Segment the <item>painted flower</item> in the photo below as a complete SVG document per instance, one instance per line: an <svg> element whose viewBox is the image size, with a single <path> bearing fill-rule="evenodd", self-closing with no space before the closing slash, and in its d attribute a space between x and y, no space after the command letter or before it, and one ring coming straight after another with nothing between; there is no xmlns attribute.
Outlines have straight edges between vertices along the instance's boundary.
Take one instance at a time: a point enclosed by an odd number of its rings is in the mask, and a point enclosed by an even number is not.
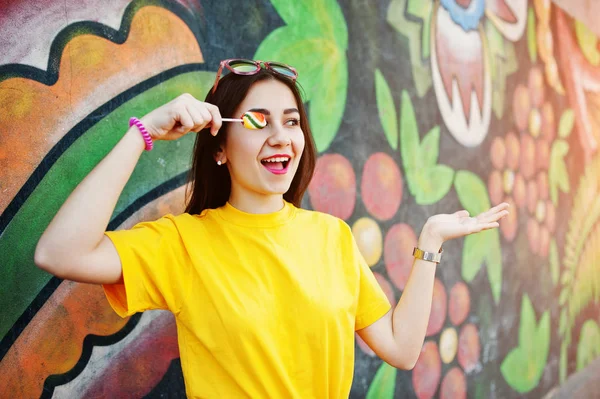
<svg viewBox="0 0 600 399"><path fill-rule="evenodd" d="M540 68L534 66L530 71L527 86L520 84L515 89L513 101L513 113L515 125L521 137L520 145L519 170L525 180L525 201L518 201L517 206L524 210L527 216L527 234L530 250L534 253L544 257L548 256L551 236L555 227L555 207L549 197L548 171L550 162L550 149L556 136L556 127L554 111L550 102L546 101L544 75Z"/></svg>
<svg viewBox="0 0 600 399"><path fill-rule="evenodd" d="M510 131L503 137L495 137L492 142L490 149L490 157L493 169L488 179L488 188L492 205L496 205L504 202L521 207L525 204L525 181L519 170L520 141L515 133ZM500 228L502 234L506 240L510 242L514 240L517 232L518 222L518 212L511 212L507 218L501 221Z"/></svg>
<svg viewBox="0 0 600 399"><path fill-rule="evenodd" d="M451 288L449 298L443 283L437 278L434 284L434 291L432 309L426 334L428 338L423 345L420 356L412 372L412 380L416 396L420 399L429 399L435 396L437 391L440 398L466 398L467 387L466 375L477 371L481 368L480 359L481 348L478 329L468 318L470 310L470 297L468 285L461 281L455 283ZM442 380L442 369L447 370Z"/></svg>
<svg viewBox="0 0 600 399"><path fill-rule="evenodd" d="M315 210L328 213L348 221L355 211L356 198L360 198L368 216L360 217L350 225L358 247L367 264L371 267L376 278L392 305L396 303L393 287L383 274L377 271L381 268L380 261L383 256L388 276L397 287L403 289L412 264L412 250L416 243L416 236L411 227L405 224L395 224L388 231L384 238L379 221L388 221L396 215L401 204L403 192L403 179L398 165L392 157L380 151L369 156L363 167L360 188L360 195L357 195L356 175L350 161L341 154L324 154L318 158L314 175L308 190L311 205ZM356 335L357 342L362 351L373 358L375 353Z"/></svg>
<svg viewBox="0 0 600 399"><path fill-rule="evenodd" d="M527 21L527 0L438 0L435 5L432 17L430 38L432 79L439 108L445 123L451 133L460 144L469 147L478 146L487 135L492 111L492 87L490 51L489 51L483 23L485 19L489 20L506 39L515 42L522 36Z"/></svg>
<svg viewBox="0 0 600 399"><path fill-rule="evenodd" d="M402 176L395 159L382 152L376 152L369 157L363 167L359 194L357 188L356 175L349 160L341 154L324 154L318 159L315 174L308 191L313 209L333 214L348 221L355 212L356 198L361 198L367 215L358 218L350 225L360 251L368 265L373 268L374 275L392 305L396 304L396 289L402 293L405 288L413 263L412 248L417 245L417 237L413 228L405 223L395 223L384 233L380 222L390 221L398 212L402 199ZM427 340L424 345L419 359L412 373L413 386L418 398L432 398L438 391L441 398L466 398L466 375L479 369L480 348L479 333L476 325L469 321L470 301L469 287L462 280L453 285L448 294L443 282L435 279L432 308L426 334ZM375 358L375 354L357 334L356 338L358 346L367 356ZM518 158L508 161L515 171L518 165ZM442 363L448 365L447 370L442 380Z"/></svg>

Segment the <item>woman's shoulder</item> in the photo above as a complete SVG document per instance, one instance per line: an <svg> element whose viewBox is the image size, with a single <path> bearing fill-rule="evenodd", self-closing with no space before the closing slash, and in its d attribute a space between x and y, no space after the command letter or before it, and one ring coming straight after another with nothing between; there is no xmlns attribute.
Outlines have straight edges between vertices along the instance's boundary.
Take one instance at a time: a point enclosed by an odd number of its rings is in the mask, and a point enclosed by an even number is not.
<svg viewBox="0 0 600 399"><path fill-rule="evenodd" d="M189 226L197 226L205 224L207 218L210 218L208 209L200 214L191 214L186 212L174 214L172 213L165 214L154 220L142 222L133 227L146 226L167 229L180 229Z"/></svg>

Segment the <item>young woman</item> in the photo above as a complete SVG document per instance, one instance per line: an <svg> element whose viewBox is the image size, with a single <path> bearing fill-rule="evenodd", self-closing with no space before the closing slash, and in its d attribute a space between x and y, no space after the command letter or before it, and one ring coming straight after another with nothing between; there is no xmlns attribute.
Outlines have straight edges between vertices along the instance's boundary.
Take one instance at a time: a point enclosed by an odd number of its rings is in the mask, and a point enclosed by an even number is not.
<svg viewBox="0 0 600 399"><path fill-rule="evenodd" d="M43 234L36 249L35 262L41 268L61 278L102 285L112 307L122 317L150 309L167 309L175 313L182 366L188 397L217 398L249 397L260 398L343 398L349 395L353 375L355 330L380 358L397 368L412 369L421 351L430 312L435 271L443 241L499 226L497 221L508 213L506 203L473 218L465 211L428 218L420 236L411 275L398 305L393 309L361 256L347 223L326 214L300 209L300 201L310 181L315 164L316 153L302 100L295 82L297 75L293 68L282 64L240 60L222 61L214 86L204 102L185 94L146 115L128 130L122 139L71 194ZM156 221L141 223L127 231L105 232L114 207L142 152L156 140L174 140L190 132L198 132L190 177L191 194L184 214L177 216L167 215ZM263 129L251 130L238 123L223 123L221 116L236 117L248 111L261 112L268 122ZM218 80L224 68L231 72Z"/></svg>

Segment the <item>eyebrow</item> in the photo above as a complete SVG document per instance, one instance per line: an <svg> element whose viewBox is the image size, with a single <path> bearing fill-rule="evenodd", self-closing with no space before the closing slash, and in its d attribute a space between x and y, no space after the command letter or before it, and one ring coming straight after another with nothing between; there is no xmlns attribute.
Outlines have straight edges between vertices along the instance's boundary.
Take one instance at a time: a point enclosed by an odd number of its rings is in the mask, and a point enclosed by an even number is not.
<svg viewBox="0 0 600 399"><path fill-rule="evenodd" d="M253 108L248 111L249 112L257 112L261 113L265 115L269 115L271 114L269 110L262 108ZM283 111L284 114L299 113L299 110L296 108L288 108Z"/></svg>

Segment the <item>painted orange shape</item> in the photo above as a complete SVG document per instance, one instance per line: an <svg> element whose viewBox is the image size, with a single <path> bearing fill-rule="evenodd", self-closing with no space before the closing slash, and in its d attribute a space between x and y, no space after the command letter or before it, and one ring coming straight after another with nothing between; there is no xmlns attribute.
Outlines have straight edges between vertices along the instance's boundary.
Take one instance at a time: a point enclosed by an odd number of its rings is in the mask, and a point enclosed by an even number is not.
<svg viewBox="0 0 600 399"><path fill-rule="evenodd" d="M183 20L168 10L155 6L145 6L133 17L129 36L124 44L119 45L101 37L86 34L75 37L65 46L60 63L58 82L51 86L23 78L12 78L0 82L0 126L4 126L0 148L0 212L1 214L46 154L70 129L94 110L129 88L161 72L183 64L203 62L203 57L196 38Z"/></svg>
<svg viewBox="0 0 600 399"><path fill-rule="evenodd" d="M4 377L5 383L0 385L0 397L40 397L45 379L50 375L66 373L73 368L81 356L84 337L90 334L102 336L112 335L121 329L129 319L122 319L111 309L100 286L65 281L56 290L20 335L0 363L0 372ZM141 221L154 220L167 213L178 214L184 211L185 185L149 203L126 220L120 228L129 228ZM173 357L169 354L168 361Z"/></svg>

